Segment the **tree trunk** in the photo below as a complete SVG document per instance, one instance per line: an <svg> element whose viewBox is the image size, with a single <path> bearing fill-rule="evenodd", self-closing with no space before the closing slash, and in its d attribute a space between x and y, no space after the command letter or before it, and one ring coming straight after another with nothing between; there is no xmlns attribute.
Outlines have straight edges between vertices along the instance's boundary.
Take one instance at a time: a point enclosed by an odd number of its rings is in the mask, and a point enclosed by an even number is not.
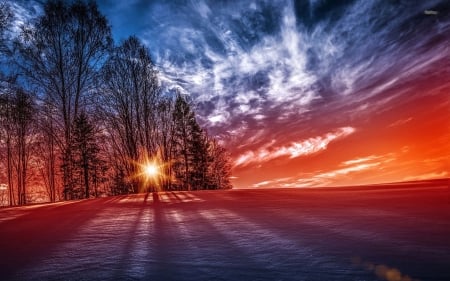
<svg viewBox="0 0 450 281"><path fill-rule="evenodd" d="M83 162L83 167L84 171L83 172L84 176L85 194L85 198L89 198L90 193L89 186L89 169L86 157L84 156Z"/></svg>
<svg viewBox="0 0 450 281"><path fill-rule="evenodd" d="M10 206L13 206L15 202L14 195L13 185L12 174L13 170L12 163L12 156L11 145L11 141L9 133L8 132L7 138L7 142L6 140L7 146L7 173L9 193L9 202Z"/></svg>

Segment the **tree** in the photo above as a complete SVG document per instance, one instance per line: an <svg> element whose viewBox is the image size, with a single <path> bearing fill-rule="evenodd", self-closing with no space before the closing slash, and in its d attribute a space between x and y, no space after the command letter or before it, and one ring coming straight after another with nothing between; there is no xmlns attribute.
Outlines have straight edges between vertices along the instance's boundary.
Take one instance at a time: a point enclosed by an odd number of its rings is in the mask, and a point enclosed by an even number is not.
<svg viewBox="0 0 450 281"><path fill-rule="evenodd" d="M30 130L33 114L33 102L31 96L21 89L17 89L15 92L13 108L13 120L16 131L16 144L17 148L16 151L18 160L17 161L17 172L18 194L19 205L26 204L26 180L28 165L28 140L30 136Z"/></svg>
<svg viewBox="0 0 450 281"><path fill-rule="evenodd" d="M178 93L175 103L173 114L174 130L173 137L174 161L174 172L181 188L185 190L190 190L191 186L189 182L190 167L189 150L189 144L191 136L190 131L191 120L195 118L194 114L191 110L190 106L185 99Z"/></svg>
<svg viewBox="0 0 450 281"><path fill-rule="evenodd" d="M174 160L174 173L180 188L186 190L190 190L207 189L210 185L211 180L208 173L210 164L212 163L211 154L209 154L210 146L209 140L207 135L197 122L194 111L184 97L178 94L175 103L173 114L173 134L172 143Z"/></svg>
<svg viewBox="0 0 450 281"><path fill-rule="evenodd" d="M63 178L64 190L70 190L73 180L72 169L73 165L71 147L73 122L87 102L87 94L93 90L98 76L98 72L112 43L110 28L106 19L99 11L96 2L85 3L81 1L69 2L49 0L44 6L44 14L36 19L33 24L22 27L21 35L15 43L17 54L16 62L18 67L30 85L34 86L37 90L45 96L47 101L58 110L59 128L62 132L61 136L57 134L61 139L57 141L62 153L63 167Z"/></svg>
<svg viewBox="0 0 450 281"><path fill-rule="evenodd" d="M122 161L126 172L126 176L130 177L136 173L136 164L142 154L155 155L158 147L157 140L157 129L156 114L159 97L159 88L156 71L147 48L135 37L131 37L115 48L102 70L104 83L102 100L104 105L104 110L109 121L109 126L111 130L111 136L116 145L114 147L119 150L118 154L123 157ZM138 183L134 182L133 187L134 192L138 192Z"/></svg>
<svg viewBox="0 0 450 281"><path fill-rule="evenodd" d="M173 172L172 165L172 160L174 156L174 150L173 146L174 126L173 118L174 108L174 100L171 98L164 98L159 102L158 107L158 120L157 118L158 126L158 140L159 154L161 159L164 164L161 168L163 169L163 173L162 182L162 188L166 190L172 189L172 178L171 176Z"/></svg>
<svg viewBox="0 0 450 281"><path fill-rule="evenodd" d="M189 120L190 139L188 145L189 152L188 153L191 169L189 173L190 184L194 190L203 189L207 189L209 181L208 174L208 167L211 161L210 156L208 153L209 148L209 144L208 139L206 133L202 130L194 117Z"/></svg>
<svg viewBox="0 0 450 281"><path fill-rule="evenodd" d="M7 151L6 155L7 161L7 175L9 190L9 204L13 205L16 201L18 205L26 204L27 200L27 191L26 187L29 155L30 153L30 145L32 133L32 118L34 114L34 107L32 97L22 89L18 88L10 88L0 96L0 119L2 135L4 136ZM16 187L17 195L17 202L14 196L14 187Z"/></svg>
<svg viewBox="0 0 450 281"><path fill-rule="evenodd" d="M72 149L73 154L74 170L75 179L77 179L72 186L72 190L67 191L75 198L89 198L92 192L91 188L99 180L99 176L102 169L103 164L98 155L100 150L96 140L97 138L95 128L90 122L86 114L83 111L79 116L75 118L72 131L73 133ZM99 196L96 188L94 195Z"/></svg>
<svg viewBox="0 0 450 281"><path fill-rule="evenodd" d="M4 89L0 96L0 135L1 141L5 144L6 154L6 166L7 170L6 172L7 180L9 195L9 205L11 206L15 204L14 193L13 170L13 147L12 140L14 132L13 131L13 126L12 122L13 118L13 104L11 95L8 89Z"/></svg>
<svg viewBox="0 0 450 281"><path fill-rule="evenodd" d="M58 165L58 158L57 156L59 152L57 142L58 138L57 137L58 131L56 127L57 110L52 103L44 100L38 109L39 110L38 123L39 131L40 131L38 144L36 147L36 153L40 156L39 159L41 163L39 168L41 176L47 191L50 202L55 202L60 196L57 185L58 179L58 169L56 168Z"/></svg>
<svg viewBox="0 0 450 281"><path fill-rule="evenodd" d="M211 161L208 172L208 177L210 181L209 189L228 189L233 188L230 181L231 171L231 164L230 157L226 149L221 146L216 139L212 139L210 142L208 154L209 154Z"/></svg>

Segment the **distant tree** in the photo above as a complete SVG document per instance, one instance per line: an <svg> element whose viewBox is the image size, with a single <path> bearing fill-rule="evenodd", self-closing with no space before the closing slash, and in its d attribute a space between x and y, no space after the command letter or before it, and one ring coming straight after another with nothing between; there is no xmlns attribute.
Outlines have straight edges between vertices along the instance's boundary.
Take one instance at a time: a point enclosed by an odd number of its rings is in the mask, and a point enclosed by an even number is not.
<svg viewBox="0 0 450 281"><path fill-rule="evenodd" d="M190 105L182 95L178 94L175 103L173 114L173 135L172 139L173 155L173 164L174 174L178 184L179 188L186 190L193 190L206 189L210 188L213 183L211 176L211 170L210 166L215 163L213 158L216 154L209 153L212 151L217 152L210 147L210 141L205 131L201 128L196 119L195 114Z"/></svg>
<svg viewBox="0 0 450 281"><path fill-rule="evenodd" d="M64 190L70 190L73 182L72 167L73 168L71 147L73 122L87 102L87 94L94 89L98 75L98 71L105 59L112 42L110 28L106 19L99 11L96 3L79 1L70 2L50 0L44 4L44 13L31 24L23 26L19 39L15 43L17 66L30 85L35 87L39 93L43 93L49 103L57 109L58 121L54 123L62 133L54 135L63 139L56 141L60 146L63 163L63 178ZM68 194L64 194L66 200Z"/></svg>
<svg viewBox="0 0 450 281"><path fill-rule="evenodd" d="M221 146L216 139L212 139L210 142L208 153L210 157L211 161L208 172L208 177L210 181L208 189L229 189L233 187L230 181L231 173L231 164L230 157L226 149Z"/></svg>
<svg viewBox="0 0 450 281"><path fill-rule="evenodd" d="M189 173L190 184L194 190L203 189L207 189L210 180L208 176L208 167L211 162L211 158L208 152L209 148L209 144L207 136L205 132L201 128L194 117L189 120L189 127L191 136L188 145L188 154L190 162L191 169Z"/></svg>
<svg viewBox="0 0 450 281"><path fill-rule="evenodd" d="M174 130L172 142L173 142L174 156L174 164L173 164L175 176L181 189L187 190L191 190L190 179L191 163L189 154L190 148L191 132L190 132L192 121L195 117L194 113L184 97L178 94L176 98L173 114Z"/></svg>

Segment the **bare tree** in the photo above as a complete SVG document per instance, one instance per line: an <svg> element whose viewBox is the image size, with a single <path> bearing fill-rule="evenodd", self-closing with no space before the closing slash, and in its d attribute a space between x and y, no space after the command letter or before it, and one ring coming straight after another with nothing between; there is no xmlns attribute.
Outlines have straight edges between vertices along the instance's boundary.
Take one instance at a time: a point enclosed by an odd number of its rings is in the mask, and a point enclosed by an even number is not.
<svg viewBox="0 0 450 281"><path fill-rule="evenodd" d="M28 145L29 143L28 138L29 140L30 125L32 121L33 113L33 104L31 96L21 89L15 90L13 117L16 133L16 142L17 147L16 151L18 160L16 166L17 172L18 194L18 200L20 205L26 204L26 185L28 165L29 149Z"/></svg>
<svg viewBox="0 0 450 281"><path fill-rule="evenodd" d="M185 98L178 93L175 103L173 114L174 129L173 144L172 144L174 151L174 173L182 189L187 190L191 190L190 180L189 175L191 170L190 166L191 162L189 158L189 146L191 138L190 125L191 120L195 117L194 113Z"/></svg>
<svg viewBox="0 0 450 281"><path fill-rule="evenodd" d="M17 54L17 66L30 84L36 87L37 91L43 93L50 104L58 109L59 124L58 129L62 131L61 139L57 141L63 154L63 181L65 189L65 199L67 199L67 193L72 187L72 170L73 162L71 148L72 135L71 131L73 122L75 118L86 104L87 94L94 89L99 70L112 43L110 28L106 19L99 11L95 2L86 3L80 0L69 4L63 1L54 1L50 0L44 6L44 14L36 19L33 24L22 27L21 35L15 43Z"/></svg>
<svg viewBox="0 0 450 281"><path fill-rule="evenodd" d="M210 180L210 186L207 188L214 189L229 189L233 187L230 181L231 171L231 164L230 157L228 153L224 147L222 147L216 139L211 139L210 141L208 154L209 153L211 161L208 172L208 176Z"/></svg>
<svg viewBox="0 0 450 281"><path fill-rule="evenodd" d="M11 94L9 90L4 88L0 96L0 136L2 141L5 145L6 155L6 172L9 196L9 205L11 206L15 204L14 193L13 166L13 134L14 134L12 121L13 117L13 104Z"/></svg>
<svg viewBox="0 0 450 281"><path fill-rule="evenodd" d="M55 202L59 196L57 185L57 175L58 177L57 161L58 147L62 147L62 145L57 145L57 140L62 138L57 138L58 131L55 118L57 118L57 110L54 105L44 100L39 108L38 125L40 131L38 144L36 147L36 153L40 156L39 159L43 162L39 167L41 176L45 185L50 202Z"/></svg>
<svg viewBox="0 0 450 281"><path fill-rule="evenodd" d="M112 139L119 155L121 155L127 176L131 176L137 171L136 163L142 154L155 155L158 147L157 138L157 125L156 114L159 97L159 89L156 71L147 48L135 37L130 37L115 49L105 65L103 72L104 89L102 97L105 111L108 118L112 137L118 139ZM138 191L138 182L133 182L134 193Z"/></svg>
<svg viewBox="0 0 450 281"><path fill-rule="evenodd" d="M174 130L175 128L173 120L173 116L174 108L175 104L173 98L164 98L159 102L158 109L158 141L159 153L161 160L164 164L162 166L163 172L162 181L162 185L163 189L168 190L172 189L172 175L173 171L172 167L173 165L172 161L174 157Z"/></svg>
<svg viewBox="0 0 450 281"><path fill-rule="evenodd" d="M4 92L0 97L0 105L2 132L4 133L7 153L7 174L9 189L10 205L15 204L15 200L18 205L26 204L27 194L26 186L27 180L28 162L30 154L31 128L34 107L32 99L30 95L20 88L16 89L12 88L5 94ZM14 197L14 187L16 187L17 197L17 202Z"/></svg>

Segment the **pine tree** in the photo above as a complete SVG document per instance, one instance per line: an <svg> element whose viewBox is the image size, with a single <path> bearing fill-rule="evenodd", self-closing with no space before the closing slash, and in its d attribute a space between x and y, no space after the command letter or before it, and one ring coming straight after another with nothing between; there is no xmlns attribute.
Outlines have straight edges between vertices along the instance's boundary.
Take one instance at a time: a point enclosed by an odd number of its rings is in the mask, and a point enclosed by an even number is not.
<svg viewBox="0 0 450 281"><path fill-rule="evenodd" d="M189 126L191 137L188 146L189 152L188 154L191 165L191 170L189 174L190 182L193 189L207 189L209 181L208 176L208 167L211 161L208 153L209 145L207 137L204 131L202 130L194 117L189 120Z"/></svg>
<svg viewBox="0 0 450 281"><path fill-rule="evenodd" d="M73 128L73 136L72 149L74 168L75 181L73 187L72 193L74 198L89 198L92 192L91 188L91 184L96 185L101 179L104 163L99 157L99 147L96 141L96 134L95 129L88 119L85 113L82 112L80 115L75 118Z"/></svg>
<svg viewBox="0 0 450 281"><path fill-rule="evenodd" d="M191 110L190 106L182 96L178 93L176 100L173 114L174 130L173 143L172 147L174 148L175 156L173 167L178 184L179 187L184 190L190 190L191 186L189 183L189 176L191 168L190 166L189 151L189 144L191 137L189 125L192 118L194 118L194 114Z"/></svg>

